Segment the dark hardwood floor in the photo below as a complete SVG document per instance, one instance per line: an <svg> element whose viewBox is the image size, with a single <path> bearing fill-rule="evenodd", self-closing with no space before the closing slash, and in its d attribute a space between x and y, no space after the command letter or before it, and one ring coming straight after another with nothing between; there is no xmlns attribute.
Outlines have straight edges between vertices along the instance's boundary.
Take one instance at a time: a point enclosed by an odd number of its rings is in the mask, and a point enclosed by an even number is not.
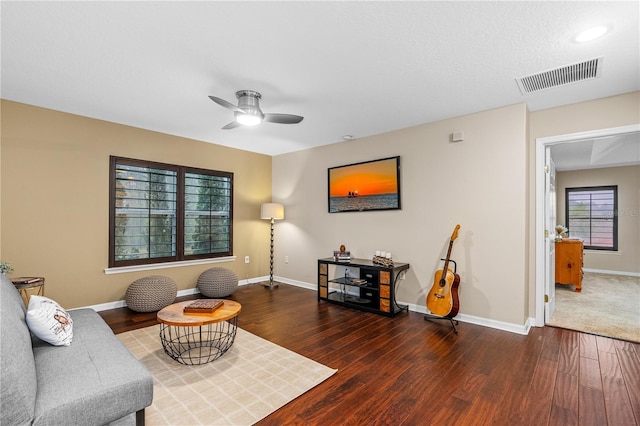
<svg viewBox="0 0 640 426"><path fill-rule="evenodd" d="M243 329L337 370L335 375L262 420L258 425L334 425L426 425L640 425L640 345L628 342L552 327L534 328L525 336L460 322L458 335L454 334L449 323L424 321L422 315L414 312L404 313L395 318L388 318L318 301L314 291L287 285L271 290L254 284L239 287L231 298L243 304L238 324ZM116 333L155 324L155 313L141 314L123 308L100 312Z"/></svg>

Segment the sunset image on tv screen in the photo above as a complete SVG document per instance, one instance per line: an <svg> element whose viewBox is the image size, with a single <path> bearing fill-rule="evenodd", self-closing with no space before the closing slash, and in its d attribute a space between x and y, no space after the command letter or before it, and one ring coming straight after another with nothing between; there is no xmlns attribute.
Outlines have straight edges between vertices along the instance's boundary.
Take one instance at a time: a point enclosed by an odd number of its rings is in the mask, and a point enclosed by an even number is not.
<svg viewBox="0 0 640 426"><path fill-rule="evenodd" d="M356 164L329 169L329 212L335 212L394 209L399 208L399 186L398 177L399 157L385 159Z"/></svg>

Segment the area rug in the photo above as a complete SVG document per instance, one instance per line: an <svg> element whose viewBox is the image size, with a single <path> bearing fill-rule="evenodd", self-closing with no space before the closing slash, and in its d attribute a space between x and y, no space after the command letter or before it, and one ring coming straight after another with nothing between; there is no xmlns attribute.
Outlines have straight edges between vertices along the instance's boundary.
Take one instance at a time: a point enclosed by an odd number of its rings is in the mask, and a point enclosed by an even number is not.
<svg viewBox="0 0 640 426"><path fill-rule="evenodd" d="M556 301L555 311L547 325L554 326L596 334L640 343L640 277L591 273L584 273L581 293L574 292L574 286L556 285L555 292Z"/></svg>
<svg viewBox="0 0 640 426"><path fill-rule="evenodd" d="M169 358L163 351L159 338L159 326L152 326L116 335L151 372L154 382L154 393L153 404L146 409L146 425L251 425L327 379L337 371L238 328L235 342L223 356L210 363L198 366L185 366Z"/></svg>

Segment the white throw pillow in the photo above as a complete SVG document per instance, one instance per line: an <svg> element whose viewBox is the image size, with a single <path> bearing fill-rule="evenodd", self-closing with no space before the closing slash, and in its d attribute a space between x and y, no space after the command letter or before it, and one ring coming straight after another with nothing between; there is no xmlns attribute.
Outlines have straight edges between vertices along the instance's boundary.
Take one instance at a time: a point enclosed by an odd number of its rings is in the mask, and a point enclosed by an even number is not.
<svg viewBox="0 0 640 426"><path fill-rule="evenodd" d="M70 315L57 303L47 297L32 295L29 302L26 318L27 325L32 333L39 338L55 346L70 346L73 336L73 323Z"/></svg>

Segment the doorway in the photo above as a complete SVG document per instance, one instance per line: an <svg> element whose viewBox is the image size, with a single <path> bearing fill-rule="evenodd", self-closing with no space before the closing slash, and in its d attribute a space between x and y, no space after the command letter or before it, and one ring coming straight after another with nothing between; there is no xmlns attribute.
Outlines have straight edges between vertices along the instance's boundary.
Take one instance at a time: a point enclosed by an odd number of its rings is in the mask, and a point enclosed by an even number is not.
<svg viewBox="0 0 640 426"><path fill-rule="evenodd" d="M550 268L552 268L553 256L548 254L548 238L554 238L554 229L547 224L549 214L548 210L556 207L548 193L547 176L546 170L549 170L548 157L548 151L552 145L575 143L590 139L608 137L629 133L640 132L640 125L633 125L613 128L540 138L536 139L535 170L535 192L536 196L535 213L535 260L536 283L535 302L536 309L535 316L535 325L541 327L545 325L547 319L545 315L545 296L555 292L555 284L550 277Z"/></svg>

